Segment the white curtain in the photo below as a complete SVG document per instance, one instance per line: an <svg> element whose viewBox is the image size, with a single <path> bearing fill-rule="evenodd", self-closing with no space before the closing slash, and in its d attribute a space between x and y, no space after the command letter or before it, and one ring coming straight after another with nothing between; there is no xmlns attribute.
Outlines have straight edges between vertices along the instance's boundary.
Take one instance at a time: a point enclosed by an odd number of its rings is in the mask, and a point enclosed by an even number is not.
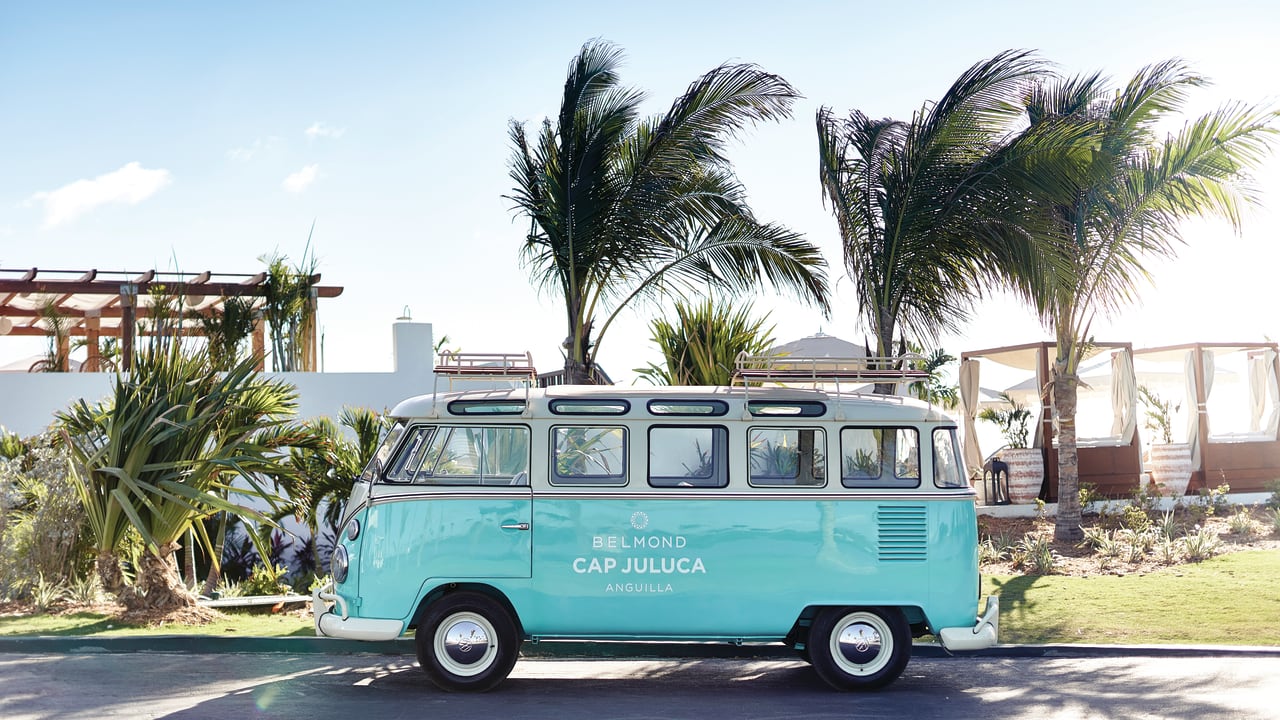
<svg viewBox="0 0 1280 720"><path fill-rule="evenodd" d="M1249 431L1256 434L1262 430L1263 416L1266 408L1268 383L1267 375L1272 369L1263 353L1250 353L1248 357L1248 371L1250 418Z"/></svg>
<svg viewBox="0 0 1280 720"><path fill-rule="evenodd" d="M1113 353L1111 360L1113 424L1110 434L1118 439L1119 444L1126 445L1131 442L1137 426L1137 386L1132 355L1129 348Z"/></svg>
<svg viewBox="0 0 1280 720"><path fill-rule="evenodd" d="M1277 438L1280 433L1280 377L1277 373L1277 354L1275 350L1269 349L1263 352L1268 397L1269 397L1271 410L1265 425L1260 429L1272 438Z"/></svg>
<svg viewBox="0 0 1280 720"><path fill-rule="evenodd" d="M1215 371L1214 355L1212 350L1204 349L1199 352L1203 366L1204 404L1198 403L1195 387L1196 368L1195 363L1195 349L1188 352L1186 360L1186 372L1188 387L1189 416L1188 423L1188 441L1192 449L1192 467L1198 470L1201 466L1200 425L1203 420L1207 426L1208 420L1206 410L1207 402L1212 390ZM1206 430L1211 433L1211 427Z"/></svg>
<svg viewBox="0 0 1280 720"><path fill-rule="evenodd" d="M1196 367L1194 350L1188 350L1185 357L1184 370L1185 375L1187 416L1187 429L1186 442L1192 447L1192 468L1199 468L1199 415L1196 404L1197 393L1196 388Z"/></svg>
<svg viewBox="0 0 1280 720"><path fill-rule="evenodd" d="M979 401L979 362L974 359L966 359L961 362L959 373L959 383L963 415L963 450L965 462L971 475L982 472L983 458L976 433L976 419Z"/></svg>

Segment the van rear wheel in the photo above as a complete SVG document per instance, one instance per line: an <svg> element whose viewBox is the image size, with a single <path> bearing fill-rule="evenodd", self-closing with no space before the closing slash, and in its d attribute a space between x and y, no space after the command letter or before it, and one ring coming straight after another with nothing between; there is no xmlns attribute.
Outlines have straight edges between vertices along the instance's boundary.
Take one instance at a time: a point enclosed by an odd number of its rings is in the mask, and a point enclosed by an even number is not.
<svg viewBox="0 0 1280 720"><path fill-rule="evenodd" d="M515 622L508 611L498 602L485 594L473 592L455 592L431 604L416 631L415 638L419 663L426 675L436 685L446 691L485 692L495 687L509 675L517 659L520 642Z"/></svg>
<svg viewBox="0 0 1280 720"><path fill-rule="evenodd" d="M903 613L897 608L870 607L866 608L829 608L819 612L812 623L806 647L809 651L814 669L825 682L838 690L859 690L880 688L895 680L905 668L910 658L911 646L910 628Z"/></svg>

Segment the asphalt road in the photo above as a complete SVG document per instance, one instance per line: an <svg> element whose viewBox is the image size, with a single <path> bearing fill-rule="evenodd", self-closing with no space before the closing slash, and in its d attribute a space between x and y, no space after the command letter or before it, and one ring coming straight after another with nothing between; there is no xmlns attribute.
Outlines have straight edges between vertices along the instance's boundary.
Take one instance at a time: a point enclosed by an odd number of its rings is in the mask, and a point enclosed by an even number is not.
<svg viewBox="0 0 1280 720"><path fill-rule="evenodd" d="M915 658L895 685L876 693L835 693L822 684L803 662L783 660L521 660L509 680L491 694L449 695L431 687L410 656L148 653L0 654L0 719L23 720L42 718L342 718L376 720L381 718L666 719L728 720L732 718L999 718L1003 720L1072 718L1280 718L1280 657Z"/></svg>

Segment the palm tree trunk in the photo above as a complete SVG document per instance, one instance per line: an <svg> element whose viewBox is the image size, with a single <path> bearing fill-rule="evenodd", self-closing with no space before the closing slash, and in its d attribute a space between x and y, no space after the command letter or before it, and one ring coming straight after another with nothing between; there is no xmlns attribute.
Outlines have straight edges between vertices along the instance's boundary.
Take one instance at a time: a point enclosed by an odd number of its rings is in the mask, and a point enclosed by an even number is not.
<svg viewBox="0 0 1280 720"><path fill-rule="evenodd" d="M158 552L149 547L141 554L136 581L136 585L139 592L126 594L124 598L126 607L132 611L149 610L168 611L197 606L195 595L183 585L178 573L175 555L178 545L175 541L160 548Z"/></svg>
<svg viewBox="0 0 1280 720"><path fill-rule="evenodd" d="M564 368L565 383L572 385L589 385L594 384L594 379L591 365L586 362L582 362L570 357L566 357Z"/></svg>
<svg viewBox="0 0 1280 720"><path fill-rule="evenodd" d="M124 581L118 557L110 551L100 551L95 560L95 566L102 587L105 592L119 598L124 590Z"/></svg>
<svg viewBox="0 0 1280 720"><path fill-rule="evenodd" d="M1061 542L1077 542L1084 538L1081 523L1082 512L1079 497L1079 473L1076 422L1078 376L1074 373L1067 373L1060 363L1053 368L1053 402L1058 423L1057 440L1058 466L1058 507L1055 525L1055 540Z"/></svg>

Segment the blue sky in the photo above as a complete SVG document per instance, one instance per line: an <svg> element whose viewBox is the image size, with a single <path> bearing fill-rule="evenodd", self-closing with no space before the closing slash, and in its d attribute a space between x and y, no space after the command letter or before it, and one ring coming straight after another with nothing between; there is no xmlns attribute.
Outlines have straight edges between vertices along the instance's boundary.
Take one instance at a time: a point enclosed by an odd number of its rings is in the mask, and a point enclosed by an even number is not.
<svg viewBox="0 0 1280 720"><path fill-rule="evenodd" d="M799 230L822 247L837 276L841 265L837 228L822 204L815 171L813 116L819 105L901 118L938 95L967 67L1006 48L1032 48L1070 73L1098 70L1122 80L1145 64L1179 56L1216 82L1193 101L1200 112L1232 98L1253 103L1280 100L1280 13L1268 2L1026 3L649 2L642 4L572 3L85 3L5 2L0 13L0 267L254 272L272 250L301 257L311 225L325 283L345 286L344 296L321 305L327 370L385 370L391 367L390 324L405 308L467 351L531 350L541 369L559 367L564 312L554 298L537 295L517 261L525 225L510 213L507 123L512 118L533 124L554 112L568 62L586 39L604 37L627 51L624 82L648 91L653 113L665 108L697 75L724 61L752 61L786 78L805 95L790 121L752 129L730 152L758 216ZM1187 341L1280 339L1274 292L1278 211L1266 208L1248 216L1241 238L1215 222L1188 227L1189 246L1176 262L1153 265L1155 285L1131 313L1096 326L1096 338L1148 345ZM983 304L974 323L943 343L951 352L1028 341L1045 336L1029 312L1004 298ZM850 281L845 279L834 317L768 297L756 300L758 310L771 310L780 343L818 331L861 340ZM655 358L646 338L654 307L639 307L604 337L600 361L617 378ZM1268 208L1280 207L1280 162L1273 160L1257 176ZM41 350L42 345L0 341L0 363Z"/></svg>

